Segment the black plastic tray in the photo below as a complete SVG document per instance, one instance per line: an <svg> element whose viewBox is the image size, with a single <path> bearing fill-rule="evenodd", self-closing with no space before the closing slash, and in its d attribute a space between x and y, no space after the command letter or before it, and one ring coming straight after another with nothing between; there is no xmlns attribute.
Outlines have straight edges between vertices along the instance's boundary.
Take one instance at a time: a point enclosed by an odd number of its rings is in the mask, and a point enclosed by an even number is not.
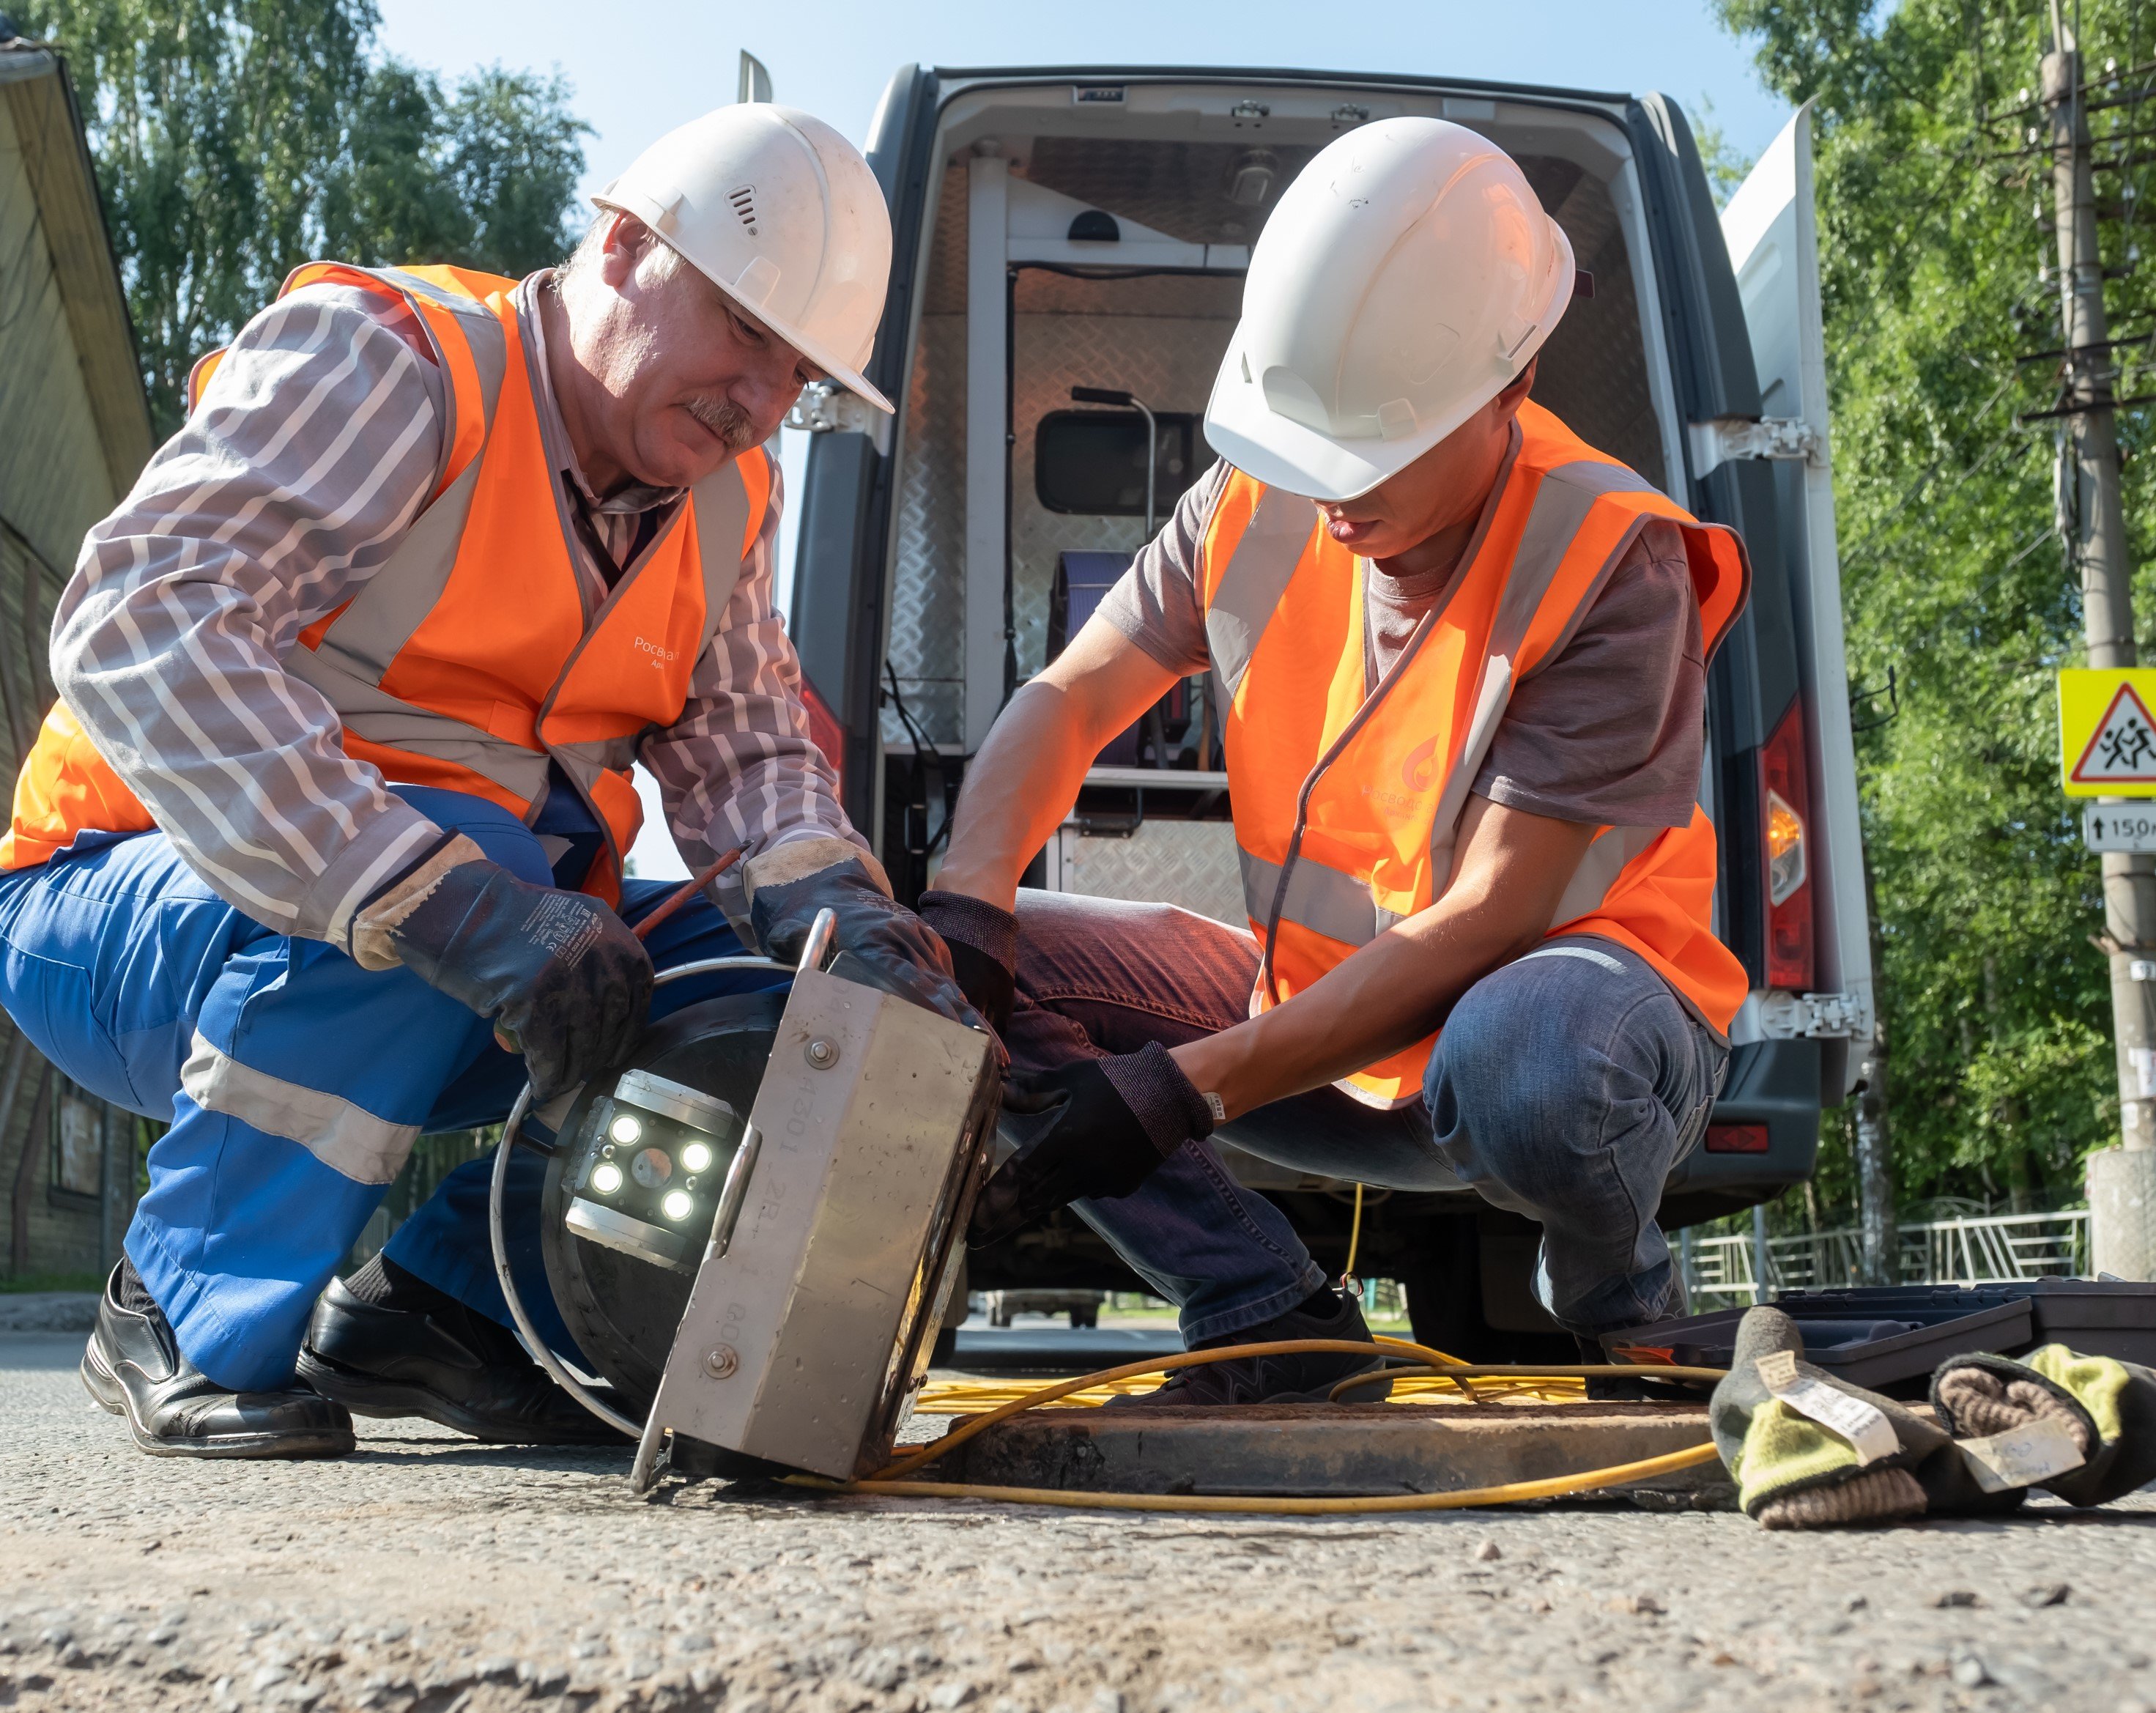
<svg viewBox="0 0 2156 1713"><path fill-rule="evenodd" d="M2083 1354L2108 1355L2156 1366L2156 1284L2109 1280L2046 1278L1979 1285L1860 1288L1795 1293L1773 1300L1806 1331L1806 1357L1830 1373L1888 1396L1922 1397L1931 1373L1948 1357L1971 1351L2017 1355L2044 1343L2061 1342ZM1666 1360L1685 1365L1727 1367L1744 1307L1736 1307L1604 1336L1603 1343L1619 1361L1630 1347L1669 1352Z"/></svg>

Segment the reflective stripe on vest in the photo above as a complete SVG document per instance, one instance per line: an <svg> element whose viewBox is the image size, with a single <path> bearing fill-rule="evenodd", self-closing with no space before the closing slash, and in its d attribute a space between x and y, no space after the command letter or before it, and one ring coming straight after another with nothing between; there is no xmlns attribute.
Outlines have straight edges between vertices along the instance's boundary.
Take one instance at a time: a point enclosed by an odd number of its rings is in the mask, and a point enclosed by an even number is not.
<svg viewBox="0 0 2156 1713"><path fill-rule="evenodd" d="M1429 907L1451 881L1459 826L1515 685L1560 652L1645 522L1663 517L1683 531L1709 654L1740 607L1747 574L1741 545L1730 532L1697 522L1628 468L1584 445L1548 413L1529 404L1460 573L1374 689L1365 686L1362 563L1332 542L1312 504L1232 473L1208 519L1200 575L1249 918L1264 951L1252 1011L1288 999L1385 929ZM1647 956L1707 1022L1725 1029L1745 990L1741 965L1710 934L1714 832L1699 812L1687 828L1601 829L1564 892L1550 931L1606 933ZM1372 1103L1401 1105L1417 1093L1435 1035L1341 1085Z"/></svg>
<svg viewBox="0 0 2156 1713"><path fill-rule="evenodd" d="M629 773L642 736L680 718L696 663L711 643L762 525L772 486L767 455L753 450L706 479L588 616L567 505L543 450L532 370L510 296L517 282L451 269L367 270L320 263L295 271L284 290L331 282L399 297L418 317L444 376L443 454L431 500L386 562L349 602L306 627L282 664L329 700L341 720L346 753L377 767L389 782L465 790L531 819L556 762L593 810L608 842L584 887L603 897L618 898L621 855L634 841L642 813ZM43 861L82 830L135 831L151 824L139 804L68 722L41 736L19 781L5 866Z"/></svg>

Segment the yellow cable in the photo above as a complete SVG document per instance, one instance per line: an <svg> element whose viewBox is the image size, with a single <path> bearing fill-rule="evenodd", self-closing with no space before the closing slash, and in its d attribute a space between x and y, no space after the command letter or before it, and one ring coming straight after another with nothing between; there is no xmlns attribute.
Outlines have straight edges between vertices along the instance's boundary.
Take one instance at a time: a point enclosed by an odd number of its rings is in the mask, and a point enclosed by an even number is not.
<svg viewBox="0 0 2156 1713"><path fill-rule="evenodd" d="M897 1459L874 1476L878 1480L897 1479L932 1462L988 1428L1021 1412L1053 1403L1074 1393L1122 1380L1243 1358L1311 1353L1359 1354L1370 1350L1370 1342L1315 1339L1271 1341L1183 1353L1165 1361L1152 1360L1132 1362L1044 1386L1010 1402L972 1417L937 1440ZM1404 1340L1387 1339L1385 1348L1406 1352L1435 1367L1457 1366L1455 1360L1434 1349Z"/></svg>
<svg viewBox="0 0 2156 1713"><path fill-rule="evenodd" d="M1552 1376L1471 1378L1462 1381L1440 1376L1419 1368L1392 1371L1396 1378L1388 1404L1410 1405L1440 1397L1460 1402L1464 1387L1468 1402L1510 1399L1548 1403L1585 1402L1584 1383L1578 1379ZM1032 1387L1017 1381L934 1381L925 1386L916 1400L916 1414L968 1416L993 1409L1026 1397ZM1136 1378L1088 1388L1042 1407L1050 1410L1101 1408L1117 1396L1142 1396L1158 1388L1157 1379Z"/></svg>
<svg viewBox="0 0 2156 1713"><path fill-rule="evenodd" d="M1671 1453L1578 1474L1445 1493L1331 1498L1111 1494L875 1479L845 1484L827 1484L812 1478L793 1478L798 1484L841 1494L981 1500L1065 1508L1159 1512L1312 1515L1370 1515L1470 1508L1520 1502L1636 1481L1703 1464L1718 1457L1712 1442Z"/></svg>
<svg viewBox="0 0 2156 1713"><path fill-rule="evenodd" d="M1135 1362L1047 1385L968 1419L936 1441L899 1458L866 1481L838 1485L831 1490L932 1497L973 1497L1064 1506L1160 1510L1281 1510L1296 1515L1351 1514L1358 1510L1444 1509L1549 1496L1692 1466L1716 1454L1712 1444L1633 1465L1454 1494L1396 1496L1376 1500L1270 1500L1168 1495L1077 1494L1038 1489L972 1487L961 1484L906 1482L902 1478L937 1460L1003 1419L1129 1378L1242 1358L1308 1353L1353 1354L1370 1349L1371 1344L1331 1339L1267 1342L1184 1353L1167 1361ZM1435 1349L1399 1339L1373 1340L1384 1351L1410 1355L1460 1384L1483 1376L1520 1383L1614 1375L1638 1377L1635 1365L1600 1364L1538 1367L1518 1365L1470 1365ZM1656 1367L1657 1376L1677 1379L1719 1380L1723 1370Z"/></svg>
<svg viewBox="0 0 2156 1713"><path fill-rule="evenodd" d="M1342 1277L1343 1285L1354 1278L1355 1263L1358 1252L1360 1228L1363 1217L1365 1186L1358 1181L1355 1186L1353 1222L1351 1226L1351 1237L1346 1262Z"/></svg>

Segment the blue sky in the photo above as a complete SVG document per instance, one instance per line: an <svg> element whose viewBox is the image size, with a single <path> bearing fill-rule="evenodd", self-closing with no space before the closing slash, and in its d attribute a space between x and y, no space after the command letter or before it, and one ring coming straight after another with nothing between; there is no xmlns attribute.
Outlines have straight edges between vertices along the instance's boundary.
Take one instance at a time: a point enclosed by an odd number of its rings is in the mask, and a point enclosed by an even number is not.
<svg viewBox="0 0 2156 1713"><path fill-rule="evenodd" d="M1695 115L1704 95L1735 147L1756 155L1787 120L1788 106L1760 87L1747 48L1720 28L1703 0L1096 0L1045 5L1040 0L793 0L793 4L718 6L675 0L594 6L586 0L526 0L510 9L460 0L381 0L383 45L392 53L453 75L489 62L565 74L575 89L575 109L597 129L588 152L595 185L663 131L734 96L738 51L747 48L772 69L777 100L808 109L860 141L891 71L906 61L961 65L1188 64L1388 70L1670 95Z"/></svg>
<svg viewBox="0 0 2156 1713"><path fill-rule="evenodd" d="M1705 0L1086 0L1073 5L1030 0L794 0L789 4L727 7L673 0L594 6L588 0L525 0L511 10L466 0L380 0L385 49L452 77L487 63L566 75L576 112L591 124L585 190L597 188L659 134L735 96L739 51L747 48L771 69L776 100L810 110L861 143L883 88L898 65L1207 64L1396 71L1672 96L1698 121L1706 103L1736 151L1756 157L1787 121L1790 109L1759 85L1748 48L1719 27ZM648 818L632 858L638 874L661 878L687 872L660 823L655 790L644 777ZM783 435L788 486L798 492L803 435ZM782 600L791 575L791 531L782 549Z"/></svg>

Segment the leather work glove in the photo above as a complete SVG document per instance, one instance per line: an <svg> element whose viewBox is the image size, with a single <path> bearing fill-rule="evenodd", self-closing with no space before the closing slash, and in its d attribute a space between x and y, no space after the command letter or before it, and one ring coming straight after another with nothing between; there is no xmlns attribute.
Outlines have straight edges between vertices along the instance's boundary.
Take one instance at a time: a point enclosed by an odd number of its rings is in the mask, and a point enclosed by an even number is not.
<svg viewBox="0 0 2156 1713"><path fill-rule="evenodd" d="M2022 1361L1974 1354L1950 1358L1933 1376L1932 1401L1953 1431L1965 1458L1982 1462L1997 1479L2040 1486L2077 1507L2097 1506L2136 1489L2156 1476L2156 1375L2145 1366L2107 1357L2082 1355L2055 1343L2038 1349Z"/></svg>
<svg viewBox="0 0 2156 1713"><path fill-rule="evenodd" d="M967 1026L988 1029L954 978L950 956L942 942L920 918L895 902L879 867L856 846L839 838L816 838L788 843L752 857L742 867L752 932L767 955L782 961L798 962L816 916L827 907L836 913L836 946L860 959L901 995Z"/></svg>
<svg viewBox="0 0 2156 1713"><path fill-rule="evenodd" d="M1013 913L964 894L933 889L922 893L916 908L919 917L932 929L947 948L958 985L968 1000L1000 1038L1008 1030L1014 1002L1019 920Z"/></svg>
<svg viewBox="0 0 2156 1713"><path fill-rule="evenodd" d="M1781 1309L1762 1306L1748 1311L1740 1324L1729 1371L1716 1386L1710 1406L1710 1428L1723 1461L1738 1484L1740 1507L1765 1528L1805 1529L1884 1521L1933 1511L1958 1513L2012 1509L2022 1494L1986 1494L1971 1474L1947 1433L1897 1402L1832 1377L1803 1358L1803 1340L1796 1323Z"/></svg>
<svg viewBox="0 0 2156 1713"><path fill-rule="evenodd" d="M644 945L610 908L593 897L526 882L485 856L475 842L459 833L361 908L352 922L352 954L367 969L402 965L494 1023L502 1046L525 1057L535 1106L544 1103L620 1060L644 1026L653 989L654 970Z"/></svg>
<svg viewBox="0 0 2156 1713"><path fill-rule="evenodd" d="M971 1222L968 1243L981 1248L1004 1241L1039 1218L1074 1200L1129 1196L1185 1142L1210 1134L1214 1120L1205 1101L1164 1047L1151 1042L1139 1052L1076 1063L1014 1081L1004 1093L1004 1129L1031 1132L981 1191ZM1013 1114L1043 1120L1032 1126L1010 1124Z"/></svg>

